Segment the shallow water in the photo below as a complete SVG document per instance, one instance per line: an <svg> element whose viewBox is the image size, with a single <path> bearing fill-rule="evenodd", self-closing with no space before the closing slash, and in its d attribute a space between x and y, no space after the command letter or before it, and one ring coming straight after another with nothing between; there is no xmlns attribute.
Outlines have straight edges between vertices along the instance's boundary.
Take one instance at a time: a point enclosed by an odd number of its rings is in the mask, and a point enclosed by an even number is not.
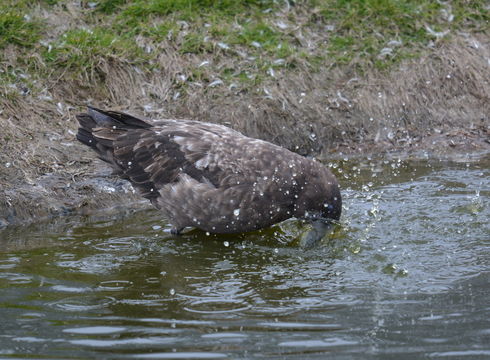
<svg viewBox="0 0 490 360"><path fill-rule="evenodd" d="M297 221L288 221L265 231L242 235L212 236L192 230L181 237L172 237L155 210L143 211L123 219L98 221L66 217L55 223L0 232L0 358L211 359L263 358L276 359L392 359L482 359L490 357L490 205L490 161L489 157L478 160L454 162L436 160L358 159L329 163L343 186L344 210L342 221L317 248L304 251L296 243L307 227Z"/></svg>

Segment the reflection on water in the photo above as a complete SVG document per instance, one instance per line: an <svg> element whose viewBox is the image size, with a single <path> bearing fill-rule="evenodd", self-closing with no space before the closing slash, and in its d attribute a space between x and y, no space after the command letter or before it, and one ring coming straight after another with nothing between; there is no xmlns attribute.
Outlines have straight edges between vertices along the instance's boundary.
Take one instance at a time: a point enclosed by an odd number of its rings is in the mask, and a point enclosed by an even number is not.
<svg viewBox="0 0 490 360"><path fill-rule="evenodd" d="M333 355L339 359L486 358L490 357L490 245L489 218L490 174L488 158L469 163L362 159L341 161L330 164L342 183L345 207L342 222L317 248L305 251L297 247L297 240L305 229L299 221L291 220L264 231L240 235L210 236L195 230L178 237L171 236L155 210L144 211L122 220L90 222L67 218L35 228L8 230L0 233L0 358L66 358L218 359L223 358L322 359Z"/></svg>

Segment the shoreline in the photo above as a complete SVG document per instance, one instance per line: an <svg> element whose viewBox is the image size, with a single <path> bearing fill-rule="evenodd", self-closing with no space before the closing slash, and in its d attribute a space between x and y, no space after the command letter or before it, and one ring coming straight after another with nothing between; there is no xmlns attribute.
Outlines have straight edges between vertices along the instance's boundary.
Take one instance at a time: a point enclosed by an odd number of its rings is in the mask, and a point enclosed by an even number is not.
<svg viewBox="0 0 490 360"><path fill-rule="evenodd" d="M25 183L2 190L4 197L0 197L0 233L7 229L51 222L61 218L85 217L89 219L121 218L135 212L153 208L150 203L139 195L128 182L112 175L109 166L93 156L90 169L82 175L71 177L66 173L54 173L42 175L30 184ZM315 156L320 162L334 161L357 158L397 158L415 160L436 159L459 162L472 162L490 156L490 136L467 134L460 132L458 136L443 134L425 138L408 148L385 142L374 144L343 144Z"/></svg>

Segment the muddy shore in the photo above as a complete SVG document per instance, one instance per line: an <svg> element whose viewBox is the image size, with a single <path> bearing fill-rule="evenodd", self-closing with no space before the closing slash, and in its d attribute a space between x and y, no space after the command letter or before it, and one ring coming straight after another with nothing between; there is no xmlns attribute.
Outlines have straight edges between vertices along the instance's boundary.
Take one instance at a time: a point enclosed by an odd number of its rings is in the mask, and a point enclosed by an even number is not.
<svg viewBox="0 0 490 360"><path fill-rule="evenodd" d="M128 182L112 175L107 165L93 156L93 160L85 162L83 169L78 169L78 173L59 172L47 173L29 182L22 182L1 190L0 201L0 230L8 227L50 221L68 216L85 217L91 219L104 219L125 216L139 210L151 208L150 203L138 195ZM383 156L387 158L417 159L432 157L444 160L470 162L490 155L489 130L482 129L469 132L450 133L427 137L407 147L387 142L375 144L343 144L315 156L322 161L333 161L352 157ZM74 142L72 151L79 151L82 155L86 150Z"/></svg>

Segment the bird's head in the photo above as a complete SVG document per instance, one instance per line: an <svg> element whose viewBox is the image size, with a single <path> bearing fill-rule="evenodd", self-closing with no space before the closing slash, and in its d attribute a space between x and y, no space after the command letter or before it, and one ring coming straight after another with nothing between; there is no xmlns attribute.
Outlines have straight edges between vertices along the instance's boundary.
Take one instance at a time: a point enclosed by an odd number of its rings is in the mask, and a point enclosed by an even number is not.
<svg viewBox="0 0 490 360"><path fill-rule="evenodd" d="M300 192L296 206L296 217L312 223L313 229L302 240L302 247L311 247L320 240L326 234L332 223L340 219L342 208L342 199L338 183L334 175L326 168L318 164L315 170L311 172L312 176L305 180L302 191Z"/></svg>

